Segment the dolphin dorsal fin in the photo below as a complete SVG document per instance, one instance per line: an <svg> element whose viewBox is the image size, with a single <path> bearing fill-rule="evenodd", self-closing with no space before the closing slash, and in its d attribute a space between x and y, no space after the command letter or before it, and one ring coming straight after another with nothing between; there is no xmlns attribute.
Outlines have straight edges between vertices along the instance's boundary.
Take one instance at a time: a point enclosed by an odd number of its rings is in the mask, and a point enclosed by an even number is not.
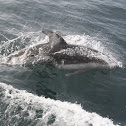
<svg viewBox="0 0 126 126"><path fill-rule="evenodd" d="M67 45L66 41L59 35L52 31L46 30L42 30L42 33L46 34L49 38L49 44L50 42L51 46L53 46L53 47L58 45L63 46Z"/></svg>

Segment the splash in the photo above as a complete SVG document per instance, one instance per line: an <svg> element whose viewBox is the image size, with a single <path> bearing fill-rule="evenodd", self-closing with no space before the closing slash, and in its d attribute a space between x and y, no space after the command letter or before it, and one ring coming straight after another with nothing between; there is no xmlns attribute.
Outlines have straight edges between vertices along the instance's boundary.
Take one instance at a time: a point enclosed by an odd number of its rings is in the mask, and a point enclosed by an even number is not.
<svg viewBox="0 0 126 126"><path fill-rule="evenodd" d="M118 55L114 53L110 50L109 50L107 45L103 44L101 41L97 40L97 37L91 37L88 35L82 34L84 35L70 35L64 36L64 38L68 44L71 44L85 46L87 48L89 48L97 50L100 52L99 55L95 55L96 58L98 58L102 59L108 63L110 67L110 68L117 67L123 67L123 65ZM28 51L30 47L33 47L39 44L46 43L49 41L48 37L43 38L42 34L41 33L40 35L41 31L37 32L30 32L26 34L22 34L16 38L12 40L8 40L3 44L0 47L1 51L3 48L4 52L4 56L5 56L11 53L12 54L13 54L12 52L18 51L18 50L20 51L23 47L27 49L25 50ZM8 63L12 65L19 64L25 64L25 61L27 57L24 54L24 56L15 58L14 57L13 62ZM37 56L35 60L35 62L37 61L43 60L42 57L39 57ZM4 57L3 60L3 62L8 64L7 61L7 57ZM14 43L18 43L17 42L22 44L17 45ZM11 44L11 48L10 46ZM37 59L38 57L38 60ZM34 64L34 61L33 62Z"/></svg>
<svg viewBox="0 0 126 126"><path fill-rule="evenodd" d="M33 125L40 126L38 125L48 126L46 125L55 126L120 126L118 125L114 125L112 121L113 120L107 119L109 118L104 118L95 113L90 113L84 110L80 105L71 103L69 102L62 102L58 100L53 100L42 96L40 97L27 92L28 91L15 89L14 87L13 87L4 83L0 83L0 93L1 97L0 99L2 104L1 105L2 109L0 111L3 113L0 119L0 123L1 122L5 125L10 125L8 124L17 125Z"/></svg>
<svg viewBox="0 0 126 126"><path fill-rule="evenodd" d="M15 35L14 34L15 38L11 39L10 39L4 35L5 34L0 33L0 36L4 37L4 40L2 41L0 41L0 54L6 56L16 51L21 50L21 49L31 45L36 42L41 38L40 31L36 32L26 32L22 33L24 32L19 32L19 34Z"/></svg>
<svg viewBox="0 0 126 126"><path fill-rule="evenodd" d="M64 38L68 44L72 44L77 45L84 46L88 48L94 49L100 52L98 56L97 54L96 57L104 60L109 64L111 68L116 67L121 67L122 69L123 65L122 62L119 57L120 56L114 53L110 51L112 50L109 50L107 45L104 42L104 44L100 41L96 38L98 37L91 37L88 35L82 34L84 35L69 35L64 37Z"/></svg>

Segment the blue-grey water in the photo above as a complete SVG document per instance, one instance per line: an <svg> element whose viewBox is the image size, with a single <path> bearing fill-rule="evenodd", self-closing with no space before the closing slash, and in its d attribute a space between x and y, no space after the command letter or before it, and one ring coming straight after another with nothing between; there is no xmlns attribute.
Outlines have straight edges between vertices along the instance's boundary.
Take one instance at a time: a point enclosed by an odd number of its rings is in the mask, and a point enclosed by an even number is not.
<svg viewBox="0 0 126 126"><path fill-rule="evenodd" d="M81 0L76 1L74 0L11 0L0 0L0 57L2 60L0 64L0 126L114 126L118 125L122 126L126 126L126 68L125 70L126 62L126 0L89 0L85 1ZM47 29L55 31L62 36L68 43L75 44L79 44L93 48L104 53L112 58L115 67L110 69L95 69L78 75L67 77L64 75L72 71L60 70L48 65L37 64L30 67L21 66L21 65L3 63L3 59L8 55L16 51L26 47L26 48L33 45L47 40L41 32L42 29Z"/></svg>

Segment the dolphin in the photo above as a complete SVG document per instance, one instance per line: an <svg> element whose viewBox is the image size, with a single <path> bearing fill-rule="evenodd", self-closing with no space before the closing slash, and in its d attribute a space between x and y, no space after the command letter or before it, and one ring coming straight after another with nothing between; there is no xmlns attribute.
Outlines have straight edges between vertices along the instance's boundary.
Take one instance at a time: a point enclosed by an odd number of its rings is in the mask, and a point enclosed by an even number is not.
<svg viewBox="0 0 126 126"><path fill-rule="evenodd" d="M11 64L18 64L22 63L26 65L42 62L45 63L45 62L48 63L54 58L52 56L54 52L58 51L63 48L65 48L66 44L65 40L57 34L54 32L48 30L44 30L41 32L49 36L49 42L44 44L39 44L22 49L13 53L8 56L7 57L7 62Z"/></svg>
<svg viewBox="0 0 126 126"><path fill-rule="evenodd" d="M80 46L76 45L68 44L67 43L61 36L56 33L52 31L48 30L44 29L46 30L42 30L42 34L43 33L49 37L49 42L44 44L39 44L32 47L26 48L23 49L15 53L8 56L8 62L12 63L13 62L17 62L17 61L21 62L21 59L25 65L30 64L41 63L39 62L44 63L51 64L56 67L60 69L63 69L76 70L76 71L72 73L66 74L66 76L72 76L72 75L81 73L91 69L98 68L102 68L109 67L109 65L105 60L100 57L105 56L105 54L94 49L89 48L84 46Z"/></svg>

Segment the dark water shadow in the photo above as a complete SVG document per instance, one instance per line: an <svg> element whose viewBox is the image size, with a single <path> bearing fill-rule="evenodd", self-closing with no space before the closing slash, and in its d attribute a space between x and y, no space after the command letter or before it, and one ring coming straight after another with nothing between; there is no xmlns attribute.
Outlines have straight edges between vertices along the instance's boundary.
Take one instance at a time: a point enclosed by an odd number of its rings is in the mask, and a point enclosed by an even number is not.
<svg viewBox="0 0 126 126"><path fill-rule="evenodd" d="M26 67L6 66L7 65L0 66L0 82L3 82L7 84L10 84L16 88L20 90L26 90L30 92L39 96L43 96L47 98L56 99L54 100L58 99L62 101L69 101L69 102L81 104L84 109L91 112L95 112L99 114L104 117L107 117L109 114L109 118L111 118L117 121L124 121L125 113L125 104L126 104L124 96L126 95L125 90L126 85L120 86L119 83L122 82L121 78L120 78L117 83L117 79L115 79L115 77L119 77L120 74L126 70L118 69L120 68L112 69L97 69L89 71L86 72L78 75L67 77L64 75L67 73L72 72L74 71L59 70L49 65L44 65L40 64L40 65Z"/></svg>
<svg viewBox="0 0 126 126"><path fill-rule="evenodd" d="M41 95L47 98L56 99L56 92L49 88L47 84L56 76L56 73L52 72L51 73L52 69L47 66L42 65L38 65L30 67L13 66L3 65L1 65L0 68L0 82L2 82L11 85L15 88L19 89L20 90L25 90L34 94L41 96Z"/></svg>

